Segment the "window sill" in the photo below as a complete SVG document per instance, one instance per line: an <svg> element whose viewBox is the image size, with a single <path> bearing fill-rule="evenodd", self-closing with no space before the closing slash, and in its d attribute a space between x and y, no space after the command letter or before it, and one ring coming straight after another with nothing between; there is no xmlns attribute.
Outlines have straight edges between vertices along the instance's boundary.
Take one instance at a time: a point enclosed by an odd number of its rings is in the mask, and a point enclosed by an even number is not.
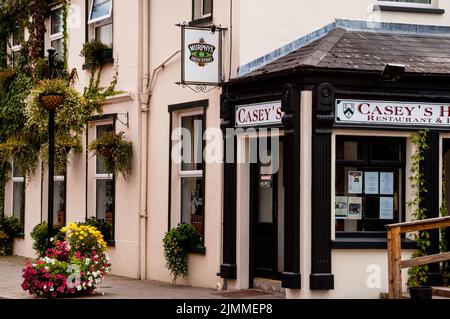
<svg viewBox="0 0 450 319"><path fill-rule="evenodd" d="M444 14L445 10L444 9L434 8L430 8L414 7L410 6L392 5L374 5L374 10L386 11L395 12L399 12L418 13L439 14Z"/></svg>
<svg viewBox="0 0 450 319"><path fill-rule="evenodd" d="M13 238L18 239L25 239L25 234L23 233L19 233L21 234L18 234Z"/></svg>
<svg viewBox="0 0 450 319"><path fill-rule="evenodd" d="M190 21L188 25L191 26L197 26L202 25L207 23L212 22L213 18L212 15L207 17L197 19Z"/></svg>
<svg viewBox="0 0 450 319"><path fill-rule="evenodd" d="M114 64L114 58L108 58L104 60L104 65L113 64ZM82 70L89 70L91 68L90 65L86 64L83 64L82 66Z"/></svg>
<svg viewBox="0 0 450 319"><path fill-rule="evenodd" d="M338 238L332 242L332 248L335 249L387 249L387 238L356 238L348 237L346 238ZM416 249L416 242L412 240L408 239L402 238L401 243L403 249Z"/></svg>
<svg viewBox="0 0 450 319"><path fill-rule="evenodd" d="M206 247L200 246L196 246L194 247L190 247L187 252L191 254L195 254L204 255L206 254Z"/></svg>

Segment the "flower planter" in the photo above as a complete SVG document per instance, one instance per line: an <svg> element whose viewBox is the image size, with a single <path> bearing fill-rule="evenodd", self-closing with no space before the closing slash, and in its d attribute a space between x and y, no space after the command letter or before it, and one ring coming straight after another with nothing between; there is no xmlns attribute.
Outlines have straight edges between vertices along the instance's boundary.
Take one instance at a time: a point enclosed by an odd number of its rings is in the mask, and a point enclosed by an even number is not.
<svg viewBox="0 0 450 319"><path fill-rule="evenodd" d="M41 101L46 110L55 110L61 106L64 102L64 96L62 95L52 95L48 94L50 95L42 95L40 98Z"/></svg>
<svg viewBox="0 0 450 319"><path fill-rule="evenodd" d="M427 287L413 287L409 288L410 294L411 299L421 300L432 299L432 287L425 286Z"/></svg>

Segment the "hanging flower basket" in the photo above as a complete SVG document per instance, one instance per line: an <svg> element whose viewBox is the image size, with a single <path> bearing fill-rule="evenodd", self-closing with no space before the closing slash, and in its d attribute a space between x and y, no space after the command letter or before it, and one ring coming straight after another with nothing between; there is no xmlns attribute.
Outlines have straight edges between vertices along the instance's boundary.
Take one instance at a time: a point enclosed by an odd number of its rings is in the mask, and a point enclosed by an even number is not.
<svg viewBox="0 0 450 319"><path fill-rule="evenodd" d="M48 110L55 110L61 106L64 102L64 98L65 99L63 95L55 94L50 94L46 95L42 95L40 98L42 105Z"/></svg>

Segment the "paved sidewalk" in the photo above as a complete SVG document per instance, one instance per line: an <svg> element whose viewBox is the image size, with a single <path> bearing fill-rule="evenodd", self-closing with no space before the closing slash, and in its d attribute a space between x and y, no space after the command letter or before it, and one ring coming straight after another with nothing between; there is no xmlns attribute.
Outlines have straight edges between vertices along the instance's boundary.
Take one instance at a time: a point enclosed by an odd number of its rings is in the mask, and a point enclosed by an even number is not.
<svg viewBox="0 0 450 319"><path fill-rule="evenodd" d="M234 292L223 292L219 293L213 289L195 288L191 287L174 285L153 281L141 281L110 275L105 278L103 283L98 287L96 295L89 297L96 299L220 299L237 298L244 299L248 298L255 299L284 299L284 294L269 294L254 290ZM0 298L15 299L24 299L33 298L24 292L20 286L22 281L21 276L21 272L26 262L26 258L16 257L0 257Z"/></svg>

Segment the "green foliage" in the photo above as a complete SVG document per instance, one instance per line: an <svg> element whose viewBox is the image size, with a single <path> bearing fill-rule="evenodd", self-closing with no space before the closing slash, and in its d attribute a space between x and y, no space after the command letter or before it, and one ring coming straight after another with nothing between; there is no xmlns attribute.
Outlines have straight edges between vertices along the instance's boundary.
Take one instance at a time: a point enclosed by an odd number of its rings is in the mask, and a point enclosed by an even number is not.
<svg viewBox="0 0 450 319"><path fill-rule="evenodd" d="M102 67L104 64L104 57L103 52L108 49L108 46L97 40L92 40L92 41L85 43L80 54L80 56L85 58L85 64L89 66L89 68L97 69Z"/></svg>
<svg viewBox="0 0 450 319"><path fill-rule="evenodd" d="M51 235L52 239L51 243L49 245L48 236L48 226L46 222L42 222L34 227L33 232L32 230L31 235L33 242L33 248L38 256L41 258L45 257L47 250L54 247L54 243L58 240L63 240L64 236L60 231L60 227L55 227Z"/></svg>
<svg viewBox="0 0 450 319"><path fill-rule="evenodd" d="M443 166L442 172L443 170L442 177L442 205L440 209L440 213L442 217L449 216L447 204L447 195L446 191L447 187L447 172ZM449 242L450 237L449 228L444 228L446 229L441 229L440 238L440 250L442 253L450 251ZM450 261L443 261L441 270L443 281L445 286L450 286Z"/></svg>
<svg viewBox="0 0 450 319"><path fill-rule="evenodd" d="M38 83L36 87L31 92L27 100L26 116L27 116L26 128L42 137L42 157L45 163L48 158L48 147L47 143L48 129L48 112L42 104L41 99L42 95L60 95L64 97L64 102L56 112L55 123L57 130L55 136L55 168L64 172L68 162L68 155L70 151L78 152L82 150L81 142L84 131L85 123L92 112L82 102L81 97L75 89L69 86L65 80L59 79L52 80L44 80Z"/></svg>
<svg viewBox="0 0 450 319"><path fill-rule="evenodd" d="M418 132L412 137L412 143L416 146L416 150L411 158L412 162L410 171L411 175L409 179L413 192L411 201L406 204L413 209L412 216L414 220L422 220L427 218L427 210L420 205L423 201L423 194L428 191L425 187L424 175L420 169L421 164L424 159L424 152L429 148L426 142L429 130L425 129ZM428 278L427 275L428 265L412 267L408 271L409 276L408 285L410 287L418 287L427 282ZM420 231L416 237L417 250L413 254L412 258L419 257L428 255L429 248L431 244L430 239L430 233L426 231Z"/></svg>
<svg viewBox="0 0 450 319"><path fill-rule="evenodd" d="M107 243L111 241L112 239L112 224L102 219L98 219L94 217L87 219L85 222L77 224L81 226L81 225L94 226L102 233L104 239Z"/></svg>
<svg viewBox="0 0 450 319"><path fill-rule="evenodd" d="M23 73L18 73L11 70L0 72L0 78L2 78L0 85L0 142L5 141L8 136L16 133L23 128L25 120L24 112L25 108L25 101L33 85L33 81L31 77Z"/></svg>
<svg viewBox="0 0 450 319"><path fill-rule="evenodd" d="M200 235L193 225L185 224L181 224L177 227L170 230L165 234L163 241L164 255L166 262L166 266L173 276L173 282L175 282L178 278L187 276L188 270L188 258L187 251L190 247L194 247L200 243Z"/></svg>
<svg viewBox="0 0 450 319"><path fill-rule="evenodd" d="M89 146L89 150L94 152L96 156L101 156L105 162L105 168L107 172L116 174L121 173L125 179L131 174L133 151L131 142L124 140L124 133L107 132L97 139L92 142Z"/></svg>
<svg viewBox="0 0 450 319"><path fill-rule="evenodd" d="M12 254L13 243L14 239L22 230L22 228L18 219L14 217L0 217L0 256L8 256Z"/></svg>
<svg viewBox="0 0 450 319"><path fill-rule="evenodd" d="M4 143L0 144L0 161L5 162L9 162L13 161L16 168L25 176L32 176L39 163L39 148L40 144L38 135L34 135L30 132L26 130L22 130L17 134L9 137Z"/></svg>

